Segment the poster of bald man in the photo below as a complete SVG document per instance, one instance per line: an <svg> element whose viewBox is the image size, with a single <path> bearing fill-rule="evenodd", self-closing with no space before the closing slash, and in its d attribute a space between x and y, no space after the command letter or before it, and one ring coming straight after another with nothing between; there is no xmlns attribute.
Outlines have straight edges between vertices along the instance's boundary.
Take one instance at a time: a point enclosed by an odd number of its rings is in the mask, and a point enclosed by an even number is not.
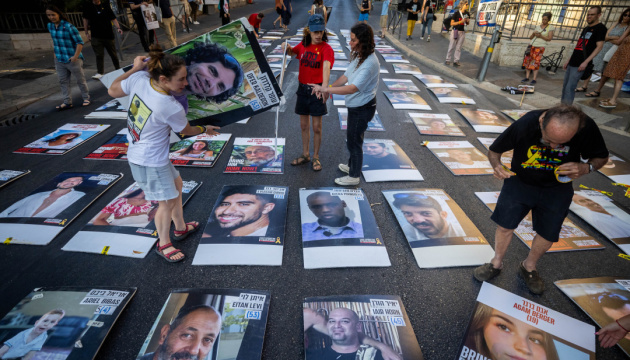
<svg viewBox="0 0 630 360"><path fill-rule="evenodd" d="M511 168L511 163L513 155L513 150L509 150L501 154L501 163L505 165L507 168ZM477 140L483 145L486 150L489 150L489 148L496 139L497 138L492 138L478 137Z"/></svg>
<svg viewBox="0 0 630 360"><path fill-rule="evenodd" d="M16 170L0 169L0 188L1 188L14 181L30 173L30 170Z"/></svg>
<svg viewBox="0 0 630 360"><path fill-rule="evenodd" d="M435 114L413 113L408 113L419 132L424 135L460 136L466 136L463 132L452 120L448 114Z"/></svg>
<svg viewBox="0 0 630 360"><path fill-rule="evenodd" d="M53 132L14 151L16 153L58 155L63 155L67 153L108 128L111 125L83 124L65 124L57 129Z"/></svg>
<svg viewBox="0 0 630 360"><path fill-rule="evenodd" d="M257 265L278 266L282 265L283 246L285 239L285 227L289 188L281 186L261 185L226 185L222 189L211 213L193 260L193 265Z"/></svg>
<svg viewBox="0 0 630 360"><path fill-rule="evenodd" d="M284 138L245 138L237 137L235 139L231 156L223 173L251 173L274 174L282 174L284 169L283 159L285 140Z"/></svg>
<svg viewBox="0 0 630 360"><path fill-rule="evenodd" d="M394 359L405 360L423 360L423 355L402 301L400 297L391 295L342 295L338 296L314 297L305 298L303 306L305 360L353 359L388 360Z"/></svg>
<svg viewBox="0 0 630 360"><path fill-rule="evenodd" d="M75 218L114 184L122 178L123 174L116 174L93 172L63 172L45 183L25 197L19 199L7 193L3 196L0 207L5 209L0 213L0 238L5 239L4 244L47 245L58 234Z"/></svg>
<svg viewBox="0 0 630 360"><path fill-rule="evenodd" d="M169 158L172 164L176 166L205 167L213 167L225 148L231 137L230 133L222 133L211 137L204 133L199 135L193 136L170 144L169 153Z"/></svg>
<svg viewBox="0 0 630 360"><path fill-rule="evenodd" d="M210 360L244 360L261 359L263 343L271 294L267 291L238 289L176 289L171 292L147 336L135 360L189 359Z"/></svg>
<svg viewBox="0 0 630 360"><path fill-rule="evenodd" d="M606 247L570 220L565 218L561 229L558 241L553 243L551 248L546 252L554 252L603 249ZM544 221L544 219L539 219L533 220L531 210L525 217L514 231L515 235L531 250L533 240L536 235L535 227L534 223L538 224L538 221ZM500 192L475 192L475 195L492 211L494 211Z"/></svg>
<svg viewBox="0 0 630 360"><path fill-rule="evenodd" d="M382 191L397 219L420 268L429 268L478 265L488 262L494 255L494 251L482 234L457 204L446 192L440 189L407 189L403 190L386 190Z"/></svg>
<svg viewBox="0 0 630 360"><path fill-rule="evenodd" d="M411 160L395 141L387 139L369 139L365 138L363 145L363 158L362 173L366 182L401 181L423 181L424 179Z"/></svg>
<svg viewBox="0 0 630 360"><path fill-rule="evenodd" d="M439 142L429 142L426 147L456 176L465 175L493 175L493 170L485 154L484 154L467 141L443 141Z"/></svg>
<svg viewBox="0 0 630 360"><path fill-rule="evenodd" d="M468 121L475 131L478 132L495 133L500 134L511 125L512 122L506 119L493 111L480 109L475 110L473 109L454 109Z"/></svg>
<svg viewBox="0 0 630 360"><path fill-rule="evenodd" d="M300 209L302 229L302 239L304 258L304 265L305 269L324 268L353 267L380 267L391 266L387 251L383 242L383 238L377 225L368 200L361 189L352 189L326 187L322 188L300 188Z"/></svg>
<svg viewBox="0 0 630 360"><path fill-rule="evenodd" d="M612 153L610 153L608 161L603 167L599 169L599 172L607 176L608 178L617 183L630 184L630 163L624 159Z"/></svg>
<svg viewBox="0 0 630 360"><path fill-rule="evenodd" d="M366 131L385 131L381 118L376 110L374 116L370 122L368 122L368 126ZM348 113L347 108L341 107L337 109L339 117L340 124L341 130L347 130L347 123Z"/></svg>
<svg viewBox="0 0 630 360"><path fill-rule="evenodd" d="M585 190L575 192L569 209L576 215L581 218L621 249L625 254L630 254L630 215L627 209L623 208L613 200L602 194L594 191Z"/></svg>
<svg viewBox="0 0 630 360"><path fill-rule="evenodd" d="M440 103L447 104L460 104L467 105L476 104L474 100L467 94L460 90L452 87L429 87L428 90L434 94Z"/></svg>

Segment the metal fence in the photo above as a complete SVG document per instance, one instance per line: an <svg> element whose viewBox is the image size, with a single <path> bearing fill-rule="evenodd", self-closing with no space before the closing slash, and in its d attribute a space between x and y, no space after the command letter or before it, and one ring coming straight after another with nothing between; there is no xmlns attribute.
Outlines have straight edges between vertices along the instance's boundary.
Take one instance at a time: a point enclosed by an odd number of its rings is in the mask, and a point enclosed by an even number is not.
<svg viewBox="0 0 630 360"><path fill-rule="evenodd" d="M45 14L41 13L0 13L0 33L37 33L48 32L47 27L48 20ZM66 13L71 23L80 30L83 30L83 26L82 13L77 12L75 13Z"/></svg>

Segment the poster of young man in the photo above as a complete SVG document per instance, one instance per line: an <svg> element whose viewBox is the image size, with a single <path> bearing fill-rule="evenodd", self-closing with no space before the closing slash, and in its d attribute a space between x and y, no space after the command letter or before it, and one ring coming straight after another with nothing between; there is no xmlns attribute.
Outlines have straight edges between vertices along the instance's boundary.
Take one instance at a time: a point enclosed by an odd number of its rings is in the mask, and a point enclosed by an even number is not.
<svg viewBox="0 0 630 360"><path fill-rule="evenodd" d="M1 188L10 183L30 173L30 170L14 170L0 169L0 188Z"/></svg>
<svg viewBox="0 0 630 360"><path fill-rule="evenodd" d="M408 113L420 133L424 135L458 136L466 136L463 132L451 119L449 115L445 114L435 114L413 113Z"/></svg>
<svg viewBox="0 0 630 360"><path fill-rule="evenodd" d="M551 248L546 252L557 252L567 251L590 250L603 249L606 247L567 218L565 218L560 233L558 242L553 243ZM531 210L521 222L515 230L515 234L527 247L531 249L533 240L536 235L533 223ZM492 211L494 211L500 192L476 192L475 195Z"/></svg>
<svg viewBox="0 0 630 360"><path fill-rule="evenodd" d="M397 63L391 64L395 74L406 74L415 75L422 74L421 70L416 66L411 64Z"/></svg>
<svg viewBox="0 0 630 360"><path fill-rule="evenodd" d="M92 203L121 178L123 174L113 174L93 172L63 172L41 186L25 197L9 206L0 213L0 238L5 239L4 244L10 244L47 245L66 226Z"/></svg>
<svg viewBox="0 0 630 360"><path fill-rule="evenodd" d="M387 251L383 242L383 238L377 225L368 200L361 189L351 189L327 187L323 188L300 188L300 207L302 230L302 239L304 258L304 265L305 269L324 268L355 267L382 267L391 266Z"/></svg>
<svg viewBox="0 0 630 360"><path fill-rule="evenodd" d="M458 359L518 359L523 358L539 359L572 360L579 359L596 360L596 348L595 327L492 285L484 281L481 287L468 327L458 354Z"/></svg>
<svg viewBox="0 0 630 360"><path fill-rule="evenodd" d="M127 138L128 130L127 128L122 128L116 135L110 139L104 144L85 157L85 159L104 160L127 160L128 142Z"/></svg>
<svg viewBox="0 0 630 360"><path fill-rule="evenodd" d="M599 172L605 175L615 183L630 184L630 165L627 161L620 157L611 153L610 152L608 162L603 167L599 169Z"/></svg>
<svg viewBox="0 0 630 360"><path fill-rule="evenodd" d="M282 265L283 246L285 238L285 229L288 198L288 187L260 185L225 185L222 190L212 210L193 261L193 265L259 265L278 266Z"/></svg>
<svg viewBox="0 0 630 360"><path fill-rule="evenodd" d="M3 340L3 344L0 348L0 358L5 359L46 359L75 360L94 359L105 338L136 291L135 287L52 287L34 289L1 319L0 336Z"/></svg>
<svg viewBox="0 0 630 360"><path fill-rule="evenodd" d="M53 155L63 155L70 151L109 127L111 125L81 124L66 124L53 132L25 146L14 151L14 153L42 154Z"/></svg>
<svg viewBox="0 0 630 360"><path fill-rule="evenodd" d="M475 110L471 109L456 109L470 124L476 132L501 133L511 125L510 121L502 117L490 110L485 110L479 109Z"/></svg>
<svg viewBox="0 0 630 360"><path fill-rule="evenodd" d="M362 173L366 182L401 181L420 181L424 180L420 173L411 160L395 141L387 139L371 139L365 138L363 145L363 158Z"/></svg>
<svg viewBox="0 0 630 360"><path fill-rule="evenodd" d="M501 161L509 170L511 167L511 163L513 156L513 150L509 150L501 154ZM489 150L490 145L497 139L495 138L490 138L480 137L476 139L483 145L486 150Z"/></svg>
<svg viewBox="0 0 630 360"><path fill-rule="evenodd" d="M595 278L559 280L553 283L589 316L599 327L603 327L617 320L626 315L630 314L630 279L626 278L604 277L599 277ZM630 334L626 334L624 338L619 341L617 345L621 348L626 355L630 356Z"/></svg>
<svg viewBox="0 0 630 360"><path fill-rule="evenodd" d="M368 122L368 126L366 131L385 131L385 130L380 117L377 110L374 116L371 121ZM338 111L341 130L347 130L347 119L348 115L347 108L343 107L337 109Z"/></svg>
<svg viewBox="0 0 630 360"><path fill-rule="evenodd" d="M224 173L253 173L276 174L282 174L284 167L283 159L285 140L284 138L244 138L236 137L234 143L233 150Z"/></svg>
<svg viewBox="0 0 630 360"><path fill-rule="evenodd" d="M624 252L630 255L630 215L627 210L623 208L613 200L598 192L585 190L575 192L569 209L576 215L581 218L616 245Z"/></svg>
<svg viewBox="0 0 630 360"><path fill-rule="evenodd" d="M384 54L382 56L386 63L409 63L409 61L405 59L402 55L398 54L399 55L393 54Z"/></svg>
<svg viewBox="0 0 630 360"><path fill-rule="evenodd" d="M435 75L415 75L415 77L423 83L426 87L431 88L437 87L438 88L458 88L455 84L445 81L442 77Z"/></svg>
<svg viewBox="0 0 630 360"><path fill-rule="evenodd" d="M127 109L123 107L117 99L114 99L99 107L95 111L90 113L85 116L86 119L112 119L127 120Z"/></svg>
<svg viewBox="0 0 630 360"><path fill-rule="evenodd" d="M412 80L408 79L399 79L383 78L382 80L390 91L420 91L420 89L414 84Z"/></svg>
<svg viewBox="0 0 630 360"><path fill-rule="evenodd" d="M427 147L455 176L464 175L493 175L493 170L486 156L467 141L444 141L442 142L428 142Z"/></svg>
<svg viewBox="0 0 630 360"><path fill-rule="evenodd" d="M394 109L427 110L431 110L430 106L426 102L421 96L413 92L387 91L382 92L388 99L392 105Z"/></svg>
<svg viewBox="0 0 630 360"><path fill-rule="evenodd" d="M423 355L400 297L391 295L342 295L338 296L314 297L305 298L303 306L305 360L352 359L364 359L381 360L386 359L423 360Z"/></svg>
<svg viewBox="0 0 630 360"><path fill-rule="evenodd" d="M382 192L392 209L411 248L419 268L429 268L479 265L489 261L494 255L494 251L477 228L458 205L450 197L447 193L440 189L406 189L402 190L387 190Z"/></svg>
<svg viewBox="0 0 630 360"><path fill-rule="evenodd" d="M519 119L524 115L533 110L527 110L516 109L512 110L502 110L500 111L514 121L518 120Z"/></svg>
<svg viewBox="0 0 630 360"><path fill-rule="evenodd" d="M434 94L437 98L440 103L453 104L460 104L467 105L476 104L474 100L468 95L462 91L458 89L451 87L429 87L428 90Z"/></svg>
<svg viewBox="0 0 630 360"><path fill-rule="evenodd" d="M226 146L231 137L230 133L224 133L214 136L210 136L204 133L202 134L187 138L170 145L169 154L169 158L172 164L176 166L205 167L213 167Z"/></svg>
<svg viewBox="0 0 630 360"><path fill-rule="evenodd" d="M135 360L185 359L222 360L232 359L240 360L261 358L270 300L270 295L268 291L237 289L176 289L171 292L147 336ZM196 346L190 346L190 338L195 339Z"/></svg>
<svg viewBox="0 0 630 360"><path fill-rule="evenodd" d="M154 218L159 205L158 201L146 200L144 192L137 184L133 183L93 217L61 250L68 251L81 252L139 258L143 258L150 252L158 238ZM184 206L202 184L194 181L183 181L182 196L182 202Z"/></svg>

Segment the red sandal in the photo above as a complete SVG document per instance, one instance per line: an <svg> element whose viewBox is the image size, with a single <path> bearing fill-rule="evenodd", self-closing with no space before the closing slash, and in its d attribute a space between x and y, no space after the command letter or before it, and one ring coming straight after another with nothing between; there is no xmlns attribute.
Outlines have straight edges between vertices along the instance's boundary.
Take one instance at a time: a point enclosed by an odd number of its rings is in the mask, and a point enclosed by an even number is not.
<svg viewBox="0 0 630 360"><path fill-rule="evenodd" d="M191 222L186 223L186 229L184 230L174 230L174 235L171 239L175 241L180 241L185 239L188 235L198 230L199 226L199 223L195 221ZM190 229L190 226L192 226L192 229Z"/></svg>
<svg viewBox="0 0 630 360"><path fill-rule="evenodd" d="M178 259L173 259L173 256L179 253L182 253L181 250L174 248L176 249L166 254L162 252L164 251L163 250L171 247L175 248L174 247L172 243L165 244L167 245L160 246L158 240L157 247L153 250L157 253L167 261L170 262L177 262L182 261L185 257L185 256Z"/></svg>

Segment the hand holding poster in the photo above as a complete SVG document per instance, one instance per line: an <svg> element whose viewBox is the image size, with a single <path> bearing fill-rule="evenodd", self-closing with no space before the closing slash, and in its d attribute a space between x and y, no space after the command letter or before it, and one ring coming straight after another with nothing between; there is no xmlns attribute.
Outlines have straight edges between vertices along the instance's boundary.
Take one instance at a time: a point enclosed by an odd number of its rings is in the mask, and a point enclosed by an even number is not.
<svg viewBox="0 0 630 360"><path fill-rule="evenodd" d="M501 6L502 1L492 0L481 0L477 12L477 26L495 26L498 12Z"/></svg>

